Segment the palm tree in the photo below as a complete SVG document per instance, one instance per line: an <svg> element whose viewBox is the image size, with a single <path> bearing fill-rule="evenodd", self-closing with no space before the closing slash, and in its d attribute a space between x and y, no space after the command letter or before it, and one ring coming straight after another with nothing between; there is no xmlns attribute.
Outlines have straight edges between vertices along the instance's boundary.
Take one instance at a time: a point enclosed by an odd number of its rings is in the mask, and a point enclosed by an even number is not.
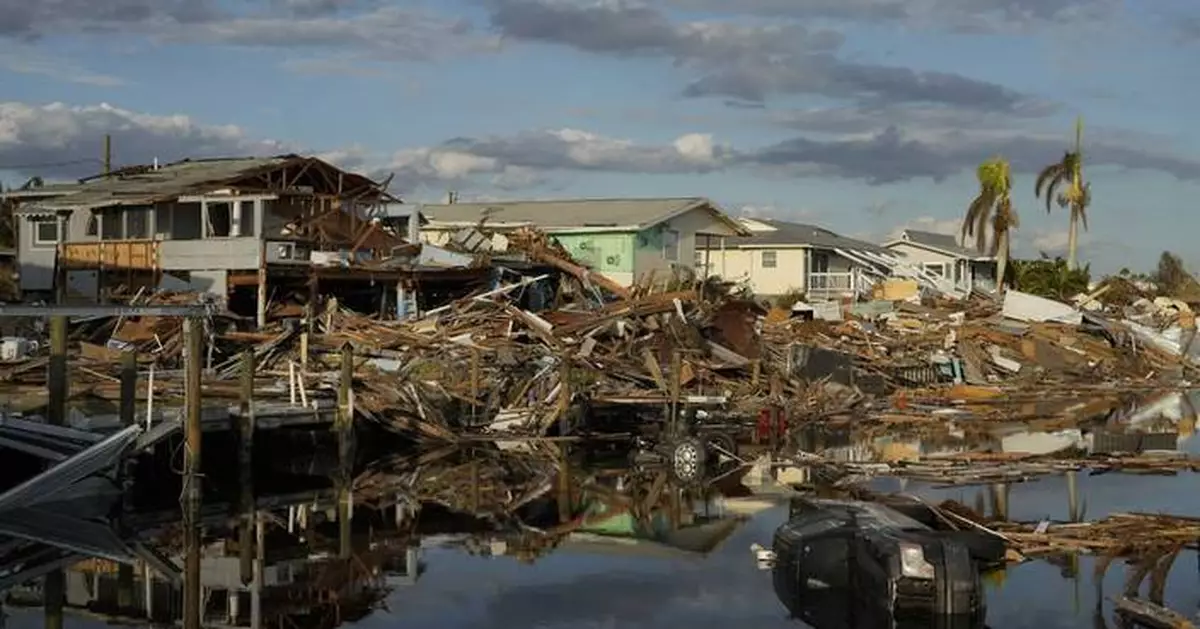
<svg viewBox="0 0 1200 629"><path fill-rule="evenodd" d="M1083 124L1081 116L1076 122L1076 138L1074 151L1065 152L1061 161L1046 167L1039 173L1035 183L1035 195L1040 199L1044 193L1047 212L1051 211L1051 201L1057 201L1059 207L1070 210L1068 244L1068 269L1073 270L1077 268L1078 228L1080 224L1087 230L1086 208L1090 205L1090 184L1083 182L1082 167L1083 158L1081 145ZM1056 189L1065 183L1066 188L1061 194L1055 195Z"/></svg>
<svg viewBox="0 0 1200 629"><path fill-rule="evenodd" d="M1010 251L1010 230L1018 228L1018 218L1011 202L1011 176L1009 163L1001 157L995 157L981 163L977 169L977 176L980 186L979 192L968 208L962 227L962 239L974 238L977 250L997 258L997 290L1002 293ZM992 238L988 241L988 229L990 222Z"/></svg>

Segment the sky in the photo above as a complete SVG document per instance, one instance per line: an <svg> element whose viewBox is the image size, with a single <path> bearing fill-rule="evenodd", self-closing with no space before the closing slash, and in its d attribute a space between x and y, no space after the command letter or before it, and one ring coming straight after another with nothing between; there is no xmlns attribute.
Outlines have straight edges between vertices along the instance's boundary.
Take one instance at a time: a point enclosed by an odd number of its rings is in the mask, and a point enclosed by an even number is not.
<svg viewBox="0 0 1200 629"><path fill-rule="evenodd" d="M1034 198L1034 173L1072 146L1076 116L1083 116L1085 169L1094 197L1079 251L1095 271L1150 270L1162 250L1175 250L1195 269L1200 253L1191 246L1200 215L1187 209L1200 194L1200 132L1189 115L1200 98L1200 3L1178 0L440 0L0 0L0 181L17 186L30 176L68 180L100 171L104 134L112 134L114 166L196 157L306 153L389 182L390 190L412 202L440 201L450 189L462 200L705 195L732 213L814 223L847 235L881 241L908 227L956 234L977 186L973 168L995 154L1011 160L1020 226L1014 237L1015 255L1062 254L1066 245L1067 213Z"/></svg>

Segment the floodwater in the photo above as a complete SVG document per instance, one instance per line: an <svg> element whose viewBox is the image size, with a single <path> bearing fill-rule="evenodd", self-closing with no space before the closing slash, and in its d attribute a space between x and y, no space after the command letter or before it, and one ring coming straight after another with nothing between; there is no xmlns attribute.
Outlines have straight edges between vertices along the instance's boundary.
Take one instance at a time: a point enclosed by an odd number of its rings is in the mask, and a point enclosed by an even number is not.
<svg viewBox="0 0 1200 629"><path fill-rule="evenodd" d="M750 547L755 543L769 545L774 530L787 516L786 500L773 491L740 488L741 497L715 497L695 506L696 517L682 518L698 529L745 515L726 538L711 532L685 539L670 532L680 526L678 516L669 524L661 514L638 527L619 516L594 518L552 549L530 560L513 551L520 537L536 533L502 517L463 534L461 522L440 533L436 524L410 540L420 561L388 577L391 563L382 562L373 583L383 589L382 600L360 613L342 613L356 618L342 626L370 629L401 627L408 629L606 628L751 627L766 629L803 626L788 617L772 588L770 573L757 570ZM1125 565L1115 561L1101 584L1094 583L1091 558L1083 557L1076 570L1038 560L1019 565L988 581L988 626L995 628L1095 628L1120 626L1103 600L1121 594ZM1200 516L1199 483L1196 475L1146 476L1114 474L1078 477L1079 493L1089 521L1116 512L1143 511ZM1008 510L1014 520L1068 520L1067 483L1061 476L1008 486ZM1166 606L1194 618L1200 613L1200 560L1192 552L1177 559L1166 586ZM909 482L903 490L937 500L950 498L973 506L991 490L980 487L937 488ZM33 629L43 625L42 610L8 605L8 628ZM262 627L337 627L337 616L309 617L303 622L264 618ZM69 609L64 620L67 627L102 627L107 622ZM276 537L285 538L289 511L277 510ZM1180 438L1179 449L1200 454L1199 440ZM875 482L879 488L900 489L900 482L888 478ZM1063 435L1021 435L1052 442ZM250 626L244 603L238 626ZM314 569L301 578L319 579L322 572ZM694 537L715 537L714 548ZM329 562L328 550L312 561ZM389 520L385 509L376 522ZM359 547L355 556L372 552Z"/></svg>

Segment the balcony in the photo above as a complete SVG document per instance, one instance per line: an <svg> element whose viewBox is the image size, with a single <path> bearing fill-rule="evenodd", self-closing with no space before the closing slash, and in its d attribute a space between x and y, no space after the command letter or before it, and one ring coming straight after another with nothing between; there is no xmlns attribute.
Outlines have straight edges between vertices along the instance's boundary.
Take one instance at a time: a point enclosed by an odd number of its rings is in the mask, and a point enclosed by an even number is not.
<svg viewBox="0 0 1200 629"><path fill-rule="evenodd" d="M807 295L811 299L816 299L836 297L844 295L853 294L855 281L851 272L815 272L809 274Z"/></svg>
<svg viewBox="0 0 1200 629"><path fill-rule="evenodd" d="M58 260L61 267L66 270L93 270L101 268L135 270L155 270L159 268L159 242L152 240L121 240L117 241L101 241L64 243L60 245Z"/></svg>

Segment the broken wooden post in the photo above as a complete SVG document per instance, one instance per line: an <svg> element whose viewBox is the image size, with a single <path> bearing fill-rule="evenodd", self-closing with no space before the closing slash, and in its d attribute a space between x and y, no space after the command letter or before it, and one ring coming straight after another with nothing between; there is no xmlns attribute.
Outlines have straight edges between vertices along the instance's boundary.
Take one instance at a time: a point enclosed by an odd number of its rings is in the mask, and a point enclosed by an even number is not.
<svg viewBox="0 0 1200 629"><path fill-rule="evenodd" d="M265 562L265 528L262 518L255 516L255 562L254 577L251 589L251 629L260 629L262 618L261 596L263 587L263 570Z"/></svg>
<svg viewBox="0 0 1200 629"><path fill-rule="evenodd" d="M681 354L678 349L672 350L671 359L670 392L671 396L670 409L671 416L668 423L668 428L671 434L678 435L679 421L679 409L681 394L682 364Z"/></svg>
<svg viewBox="0 0 1200 629"><path fill-rule="evenodd" d="M47 415L48 424L64 426L67 418L66 407L69 390L67 375L67 316L56 315L50 318L50 359L48 367L48 383L49 403ZM56 569L46 575L43 584L43 600L46 629L63 629L63 608L65 604L65 575L62 569Z"/></svg>
<svg viewBox="0 0 1200 629"><path fill-rule="evenodd" d="M310 336L312 329L311 323L313 314L312 311L312 304L307 304L304 309L304 316L300 338L300 354L301 370L302 374L307 372L309 361L309 350Z"/></svg>
<svg viewBox="0 0 1200 629"><path fill-rule="evenodd" d="M338 396L338 410L335 429L342 431L350 429L353 425L353 390L354 368L353 347L348 343L342 347L341 360L341 369Z"/></svg>
<svg viewBox="0 0 1200 629"><path fill-rule="evenodd" d="M997 518L1004 521L1008 521L1009 511L1008 499L1009 487L1007 483L993 483L990 487L993 517Z"/></svg>
<svg viewBox="0 0 1200 629"><path fill-rule="evenodd" d="M253 579L253 541L255 522L255 496L253 484L253 456L255 421L254 397L255 367L255 355L253 350L247 350L242 353L239 430L239 465L241 508L242 520L239 532L239 558L240 578L243 585L249 585Z"/></svg>
<svg viewBox="0 0 1200 629"><path fill-rule="evenodd" d="M68 322L67 317L60 315L50 317L50 357L48 367L48 389L49 397L48 420L50 424L62 426L66 424L66 404L69 392L69 385L67 369L67 338Z"/></svg>
<svg viewBox="0 0 1200 629"><path fill-rule="evenodd" d="M129 426L135 424L135 416L138 372L136 351L128 350L122 353L122 359L120 377L120 419L122 426Z"/></svg>
<svg viewBox="0 0 1200 629"><path fill-rule="evenodd" d="M203 350L203 323L197 317L184 320L185 354L185 410L184 485L183 499L185 563L184 587L184 629L201 629L202 594L200 580L200 530L199 515L201 499L201 419L202 415L201 386Z"/></svg>
<svg viewBox="0 0 1200 629"><path fill-rule="evenodd" d="M557 499L560 524L564 524L571 520L574 514L570 467L568 445L560 444L559 449L560 457L558 473L558 494Z"/></svg>
<svg viewBox="0 0 1200 629"><path fill-rule="evenodd" d="M339 468L337 477L338 497L338 514L341 558L348 559L351 554L352 497L350 480L353 462L353 427L354 405L353 392L354 362L353 347L348 343L342 347L338 410L335 429L338 435L339 453Z"/></svg>
<svg viewBox="0 0 1200 629"><path fill-rule="evenodd" d="M52 571L45 576L43 583L44 624L46 629L63 629L63 613L65 601L65 573L61 568Z"/></svg>
<svg viewBox="0 0 1200 629"><path fill-rule="evenodd" d="M1078 473L1076 470L1068 470L1066 474L1068 493L1068 518L1070 522L1082 522L1083 516L1080 508L1077 479Z"/></svg>

